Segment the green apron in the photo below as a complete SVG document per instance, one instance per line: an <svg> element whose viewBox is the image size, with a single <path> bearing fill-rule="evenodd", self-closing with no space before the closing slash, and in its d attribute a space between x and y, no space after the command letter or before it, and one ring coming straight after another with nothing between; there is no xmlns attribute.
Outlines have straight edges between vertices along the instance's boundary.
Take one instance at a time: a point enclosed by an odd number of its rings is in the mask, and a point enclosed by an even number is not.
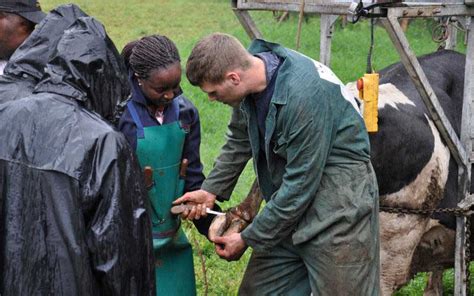
<svg viewBox="0 0 474 296"><path fill-rule="evenodd" d="M137 147L136 154L142 168L149 166L153 169L153 185L148 192L151 208L153 246L155 259L156 295L196 295L192 249L180 225L180 218L170 213L172 202L183 194L184 186L184 180L180 178L179 172L185 136L185 132L181 128L178 121L160 126L143 127L132 101L126 104L137 127ZM175 109L179 112L179 107L176 103Z"/></svg>

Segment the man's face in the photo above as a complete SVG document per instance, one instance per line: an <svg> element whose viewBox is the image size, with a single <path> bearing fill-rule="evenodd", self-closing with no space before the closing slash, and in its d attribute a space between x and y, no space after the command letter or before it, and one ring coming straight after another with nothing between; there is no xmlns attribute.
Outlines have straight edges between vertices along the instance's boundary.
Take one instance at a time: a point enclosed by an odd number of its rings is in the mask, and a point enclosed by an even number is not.
<svg viewBox="0 0 474 296"><path fill-rule="evenodd" d="M218 101L233 107L237 107L244 98L245 94L241 91L240 82L236 83L236 81L230 78L226 78L222 83L215 84L213 83L205 82L200 86L201 90L207 93L208 97L210 101Z"/></svg>
<svg viewBox="0 0 474 296"><path fill-rule="evenodd" d="M9 58L14 52L23 42L27 38L31 32L25 27L24 23L25 21L19 16L15 14L7 13L0 11L0 59L4 60Z"/></svg>

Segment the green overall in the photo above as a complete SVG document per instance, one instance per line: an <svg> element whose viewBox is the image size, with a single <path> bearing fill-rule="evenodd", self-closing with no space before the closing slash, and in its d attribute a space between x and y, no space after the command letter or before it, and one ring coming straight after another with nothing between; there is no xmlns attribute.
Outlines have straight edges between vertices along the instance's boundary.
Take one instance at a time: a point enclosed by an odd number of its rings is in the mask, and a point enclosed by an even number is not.
<svg viewBox="0 0 474 296"><path fill-rule="evenodd" d="M353 98L345 95L344 87L330 69L307 57L276 44L254 39L249 52L255 54L270 51L282 60L265 120L265 134L262 140L258 126L259 114L251 97L247 97L238 108L234 108L227 135L227 141L207 178L202 185L202 189L228 199L248 159L252 158L262 194L266 199L266 203L254 220L241 234L242 239L253 249L238 295L296 295L379 296L379 246L378 191L376 178L370 162L370 145L368 135L362 118L357 111Z"/></svg>
<svg viewBox="0 0 474 296"><path fill-rule="evenodd" d="M153 185L148 192L151 208L153 246L155 259L156 295L196 295L192 249L180 225L180 219L169 212L174 200L183 194L184 186L184 180L179 177L179 172L185 136L185 132L181 128L178 121L167 124L149 127L143 127L132 101L127 106L137 127L137 147L136 154L142 168L149 166L153 169ZM177 112L179 112L179 107L175 105Z"/></svg>

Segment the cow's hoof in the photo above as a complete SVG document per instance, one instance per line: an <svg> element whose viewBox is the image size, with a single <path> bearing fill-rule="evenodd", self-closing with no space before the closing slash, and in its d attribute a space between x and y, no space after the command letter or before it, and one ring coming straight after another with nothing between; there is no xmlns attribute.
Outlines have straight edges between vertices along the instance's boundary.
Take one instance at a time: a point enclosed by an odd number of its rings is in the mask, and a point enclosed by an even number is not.
<svg viewBox="0 0 474 296"><path fill-rule="evenodd" d="M239 216L235 214L232 210L227 211L225 216L216 216L213 221L209 229L208 236L211 241L217 236L226 236L235 233L240 233L249 223Z"/></svg>

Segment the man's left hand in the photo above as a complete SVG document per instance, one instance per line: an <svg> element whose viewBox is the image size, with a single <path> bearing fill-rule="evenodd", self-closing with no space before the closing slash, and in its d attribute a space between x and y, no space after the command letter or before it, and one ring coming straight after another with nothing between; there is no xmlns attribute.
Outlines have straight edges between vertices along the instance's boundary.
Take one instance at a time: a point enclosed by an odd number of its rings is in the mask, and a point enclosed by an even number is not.
<svg viewBox="0 0 474 296"><path fill-rule="evenodd" d="M218 236L213 238L213 241L215 244L216 253L223 259L225 259L228 261L234 261L239 260L248 247L241 237L241 233L236 233L226 236Z"/></svg>

